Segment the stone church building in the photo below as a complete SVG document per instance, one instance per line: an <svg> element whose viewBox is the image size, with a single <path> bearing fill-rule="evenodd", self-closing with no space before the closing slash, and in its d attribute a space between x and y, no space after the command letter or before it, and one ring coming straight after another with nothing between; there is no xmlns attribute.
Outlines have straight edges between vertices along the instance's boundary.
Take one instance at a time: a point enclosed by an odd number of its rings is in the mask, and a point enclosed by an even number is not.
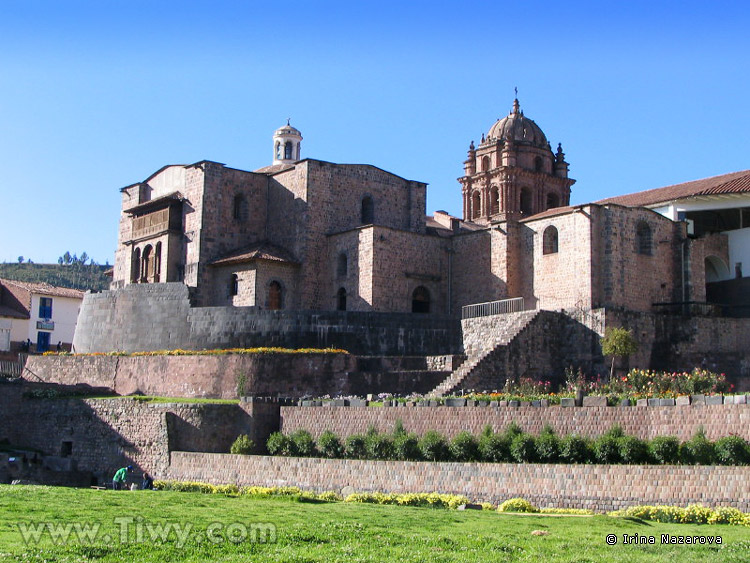
<svg viewBox="0 0 750 563"><path fill-rule="evenodd" d="M112 289L131 284L181 282L190 287L194 306L254 307L267 310L331 310L420 313L458 315L463 306L523 297L523 309L618 308L650 312L654 303L706 302L706 264L720 264L729 270L728 236L715 232L689 237L687 220L674 220L652 209L612 201L569 206L572 181L560 143L554 153L542 129L522 112L516 99L509 114L492 125L478 146L470 145L460 182L464 217L457 218L440 211L426 216L426 183L405 179L371 165L352 165L302 158L300 131L288 124L274 132L272 165L252 172L230 168L212 161L165 166L144 181L122 188L122 209Z"/></svg>

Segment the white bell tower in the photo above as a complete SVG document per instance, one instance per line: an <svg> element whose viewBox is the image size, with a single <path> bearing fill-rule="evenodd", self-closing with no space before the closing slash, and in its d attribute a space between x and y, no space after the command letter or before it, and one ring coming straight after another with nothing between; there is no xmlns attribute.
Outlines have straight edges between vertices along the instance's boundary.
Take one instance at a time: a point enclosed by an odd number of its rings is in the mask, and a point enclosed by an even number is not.
<svg viewBox="0 0 750 563"><path fill-rule="evenodd" d="M302 135L295 127L291 126L288 119L286 125L276 130L273 137L274 149L273 165L284 164L293 164L301 159L301 147Z"/></svg>

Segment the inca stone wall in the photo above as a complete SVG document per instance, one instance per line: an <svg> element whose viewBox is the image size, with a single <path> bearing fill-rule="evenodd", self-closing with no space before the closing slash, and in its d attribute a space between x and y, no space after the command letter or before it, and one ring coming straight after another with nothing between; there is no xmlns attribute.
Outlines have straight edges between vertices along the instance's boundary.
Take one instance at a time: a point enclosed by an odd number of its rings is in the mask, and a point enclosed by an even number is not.
<svg viewBox="0 0 750 563"><path fill-rule="evenodd" d="M73 345L77 352L142 351L165 349L199 349L272 346L295 348L306 347L338 347L360 355L434 355L459 353L461 349L459 321L451 317L405 313L383 313L324 311L272 311L240 307L191 307L188 288L182 283L134 284L118 290L84 295Z"/></svg>
<svg viewBox="0 0 750 563"><path fill-rule="evenodd" d="M392 432L397 421L401 420L406 431L421 435L430 430L436 430L451 438L463 430L478 435L488 424L496 431L502 431L513 421L527 432L538 434L547 423L560 435L575 433L584 436L598 436L615 424L620 424L625 432L646 440L661 435L674 435L684 441L689 439L702 426L710 440L734 434L750 441L750 404L728 404L724 405L703 405L644 407L582 407L574 408L552 407L418 407L297 407L287 406L281 407L281 429L285 434L303 428L316 437L326 430L330 430L342 438L352 434L365 433L372 426L383 432Z"/></svg>
<svg viewBox="0 0 750 563"><path fill-rule="evenodd" d="M569 465L405 462L395 461L337 460L313 458L289 458L173 452L168 476L173 479L225 484L265 486L294 486L319 492L352 487L355 491L410 492L436 492L466 495L472 501L499 503L512 497L522 497L539 506L586 508L598 511L608 511L640 504L685 505L689 503L702 503L708 506L733 506L744 511L750 511L750 499L746 485L750 477L750 467L686 466Z"/></svg>

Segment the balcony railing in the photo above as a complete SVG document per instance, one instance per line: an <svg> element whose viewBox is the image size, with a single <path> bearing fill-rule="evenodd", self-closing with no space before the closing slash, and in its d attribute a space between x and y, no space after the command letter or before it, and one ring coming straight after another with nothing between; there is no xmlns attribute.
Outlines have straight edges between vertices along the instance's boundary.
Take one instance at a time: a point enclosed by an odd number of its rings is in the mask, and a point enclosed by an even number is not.
<svg viewBox="0 0 750 563"><path fill-rule="evenodd" d="M479 317L511 313L520 312L525 310L524 297L513 298L477 304L466 305L462 307L462 319L474 318Z"/></svg>

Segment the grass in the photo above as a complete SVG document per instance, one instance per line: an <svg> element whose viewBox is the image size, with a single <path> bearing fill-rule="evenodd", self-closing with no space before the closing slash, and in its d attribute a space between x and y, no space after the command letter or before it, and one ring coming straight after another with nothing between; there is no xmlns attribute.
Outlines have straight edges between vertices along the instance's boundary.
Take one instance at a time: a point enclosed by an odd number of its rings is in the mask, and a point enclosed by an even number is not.
<svg viewBox="0 0 750 563"><path fill-rule="evenodd" d="M451 562L519 561L606 562L683 560L688 561L747 561L750 550L750 529L742 527L664 524L603 516L584 518L547 517L535 515L518 516L486 511L456 511L389 506L336 503L307 503L295 498L256 498L169 492L120 492L44 487L0 486L0 559L9 561L70 563L77 562L135 562L214 561L293 562L297 563L387 561L436 563ZM101 525L97 541L54 545L47 534L39 546L25 546L18 523L65 523L88 522ZM204 540L209 527L239 530L254 523L269 523L276 527L276 541L267 543L214 543ZM166 541L151 540L145 527L169 523L193 526L186 542L180 546L173 536ZM660 535L721 535L723 545L660 545ZM622 534L656 535L656 545L622 545ZM128 541L120 544L119 526L114 523L115 518L133 518ZM618 544L610 547L605 542L606 534L617 534ZM136 524L141 525L143 541L136 541ZM531 535L537 529L548 535ZM104 535L111 535L110 541L102 541Z"/></svg>

